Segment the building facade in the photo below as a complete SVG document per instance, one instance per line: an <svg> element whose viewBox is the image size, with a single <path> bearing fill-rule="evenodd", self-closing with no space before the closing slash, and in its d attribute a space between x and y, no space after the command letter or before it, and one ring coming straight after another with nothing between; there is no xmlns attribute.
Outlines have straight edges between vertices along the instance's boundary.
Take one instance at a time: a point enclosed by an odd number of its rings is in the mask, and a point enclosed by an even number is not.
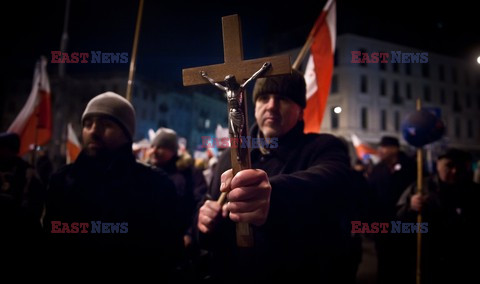
<svg viewBox="0 0 480 284"><path fill-rule="evenodd" d="M480 152L480 71L476 63L472 63L422 50L382 41L345 33L337 38L334 70L330 94L321 128L321 132L327 132L350 139L351 134L356 134L361 140L374 144L378 143L382 135L389 135L398 137L403 145L407 145L401 134L401 125L407 115L416 110L416 98L421 99L423 107L432 108L439 112L446 127L445 137L438 143L451 147L457 147L476 153ZM352 51L360 51L364 53L385 52L390 54L389 63L352 63ZM404 53L417 53L428 52L428 63L391 63L393 51Z"/></svg>

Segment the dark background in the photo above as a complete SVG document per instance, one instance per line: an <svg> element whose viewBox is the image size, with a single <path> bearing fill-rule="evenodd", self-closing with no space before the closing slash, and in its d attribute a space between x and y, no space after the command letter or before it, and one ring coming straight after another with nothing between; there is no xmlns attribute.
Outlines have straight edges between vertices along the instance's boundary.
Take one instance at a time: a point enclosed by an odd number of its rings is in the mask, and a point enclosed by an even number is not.
<svg viewBox="0 0 480 284"><path fill-rule="evenodd" d="M302 46L325 1L196 1L192 3L180 1L160 1L146 0L144 10L137 61L137 74L161 83L180 83L182 68L223 62L221 23L222 16L238 13L242 20L245 59L269 55ZM414 47L429 52L434 52L466 59L476 65L476 59L480 54L480 36L477 10L470 1L419 3L415 1L337 1L337 34L353 33ZM2 34L4 47L7 51L6 57L7 83L13 79L32 77L35 62L41 54L51 59L50 51L59 49L64 20L65 1L36 1L32 3L15 2L12 7L3 9ZM96 49L105 52L128 52L130 60L134 34L134 29L139 1L112 1L72 0L70 12L68 52L89 52ZM68 74L95 72L121 71L128 72L129 64L69 64L66 69ZM48 64L49 73L57 73L58 64Z"/></svg>

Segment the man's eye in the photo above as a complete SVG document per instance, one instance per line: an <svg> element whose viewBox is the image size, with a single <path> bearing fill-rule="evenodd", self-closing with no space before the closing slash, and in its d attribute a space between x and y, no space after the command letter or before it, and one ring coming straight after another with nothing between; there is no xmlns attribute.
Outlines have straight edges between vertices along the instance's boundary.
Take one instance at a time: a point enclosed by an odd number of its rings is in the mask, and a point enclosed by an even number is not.
<svg viewBox="0 0 480 284"><path fill-rule="evenodd" d="M108 127L112 127L114 123L113 122L109 120L105 120L104 122L103 120L103 126Z"/></svg>
<svg viewBox="0 0 480 284"><path fill-rule="evenodd" d="M261 101L261 102L265 102L269 100L269 97L267 96L261 96L257 99Z"/></svg>
<svg viewBox="0 0 480 284"><path fill-rule="evenodd" d="M91 120L85 120L84 123L84 127L91 127L93 123Z"/></svg>

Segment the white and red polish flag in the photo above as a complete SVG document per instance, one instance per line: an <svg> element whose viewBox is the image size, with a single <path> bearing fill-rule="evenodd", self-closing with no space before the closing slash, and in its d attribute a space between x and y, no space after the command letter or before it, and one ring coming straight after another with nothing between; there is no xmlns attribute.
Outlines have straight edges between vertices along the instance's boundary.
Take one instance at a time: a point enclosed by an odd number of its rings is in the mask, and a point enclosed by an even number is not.
<svg viewBox="0 0 480 284"><path fill-rule="evenodd" d="M34 146L40 146L49 142L52 135L52 124L51 103L50 86L48 76L46 69L47 59L43 56L37 61L34 73L33 84L30 94L24 106L6 132L12 132L17 133L20 137L21 142L20 147L19 154L23 155L34 148Z"/></svg>
<svg viewBox="0 0 480 284"><path fill-rule="evenodd" d="M329 0L325 5L320 15L317 19L309 35L313 39L310 49L310 54L304 75L307 87L307 104L304 113L305 126L304 133L319 133L323 116L325 110L330 89L334 63L334 56L336 41L336 4L335 0Z"/></svg>
<svg viewBox="0 0 480 284"><path fill-rule="evenodd" d="M66 163L69 164L74 162L78 156L81 150L81 145L76 134L75 133L71 124L72 123L68 123L67 130L66 154Z"/></svg>
<svg viewBox="0 0 480 284"><path fill-rule="evenodd" d="M357 156L359 159L363 159L368 155L373 159L371 160L375 160L374 156L378 155L377 151L366 143L359 139L357 135L353 134L351 134L352 143L353 143Z"/></svg>

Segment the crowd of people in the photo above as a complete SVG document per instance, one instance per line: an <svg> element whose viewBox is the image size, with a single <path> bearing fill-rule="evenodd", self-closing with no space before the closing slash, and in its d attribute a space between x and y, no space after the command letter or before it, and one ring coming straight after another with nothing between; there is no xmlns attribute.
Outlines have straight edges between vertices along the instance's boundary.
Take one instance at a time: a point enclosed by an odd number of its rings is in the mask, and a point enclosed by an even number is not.
<svg viewBox="0 0 480 284"><path fill-rule="evenodd" d="M135 111L131 103L118 94L107 92L94 97L87 105L81 118L83 149L74 163L62 167L53 173L40 172L18 156L19 136L13 133L3 133L0 137L1 204L0 229L7 238L4 256L40 259L46 255L52 256L52 263L61 267L102 267L107 263L125 271L144 271L165 282L214 283L288 282L355 283L357 271L362 258L362 238L352 231L351 221L388 223L397 220L415 223L420 212L429 229L423 238L422 255L422 279L428 284L447 279L457 279L469 272L469 261L473 256L475 222L478 211L475 206L480 189L473 179L471 154L458 149L450 149L438 157L436 172L430 176L425 176L422 194L418 193L416 184L417 170L414 160L401 151L399 140L394 137L382 137L378 148L380 162L366 172L363 163L351 164L348 148L344 141L330 134L304 134L303 112L306 105L305 82L301 74L294 72L290 75L257 79L253 93L256 120L249 135L268 141L278 137L278 147L260 147L250 150L252 169L243 170L233 177L230 148L210 160L207 167L198 166L186 150L179 150L178 137L174 129L160 128L152 140L146 161L138 161L131 149L135 130ZM415 279L416 234L370 234L375 243L378 262L378 283L413 283ZM254 246L247 248L237 246L235 225L239 222L250 223ZM217 202L222 193L227 193L226 202Z"/></svg>

